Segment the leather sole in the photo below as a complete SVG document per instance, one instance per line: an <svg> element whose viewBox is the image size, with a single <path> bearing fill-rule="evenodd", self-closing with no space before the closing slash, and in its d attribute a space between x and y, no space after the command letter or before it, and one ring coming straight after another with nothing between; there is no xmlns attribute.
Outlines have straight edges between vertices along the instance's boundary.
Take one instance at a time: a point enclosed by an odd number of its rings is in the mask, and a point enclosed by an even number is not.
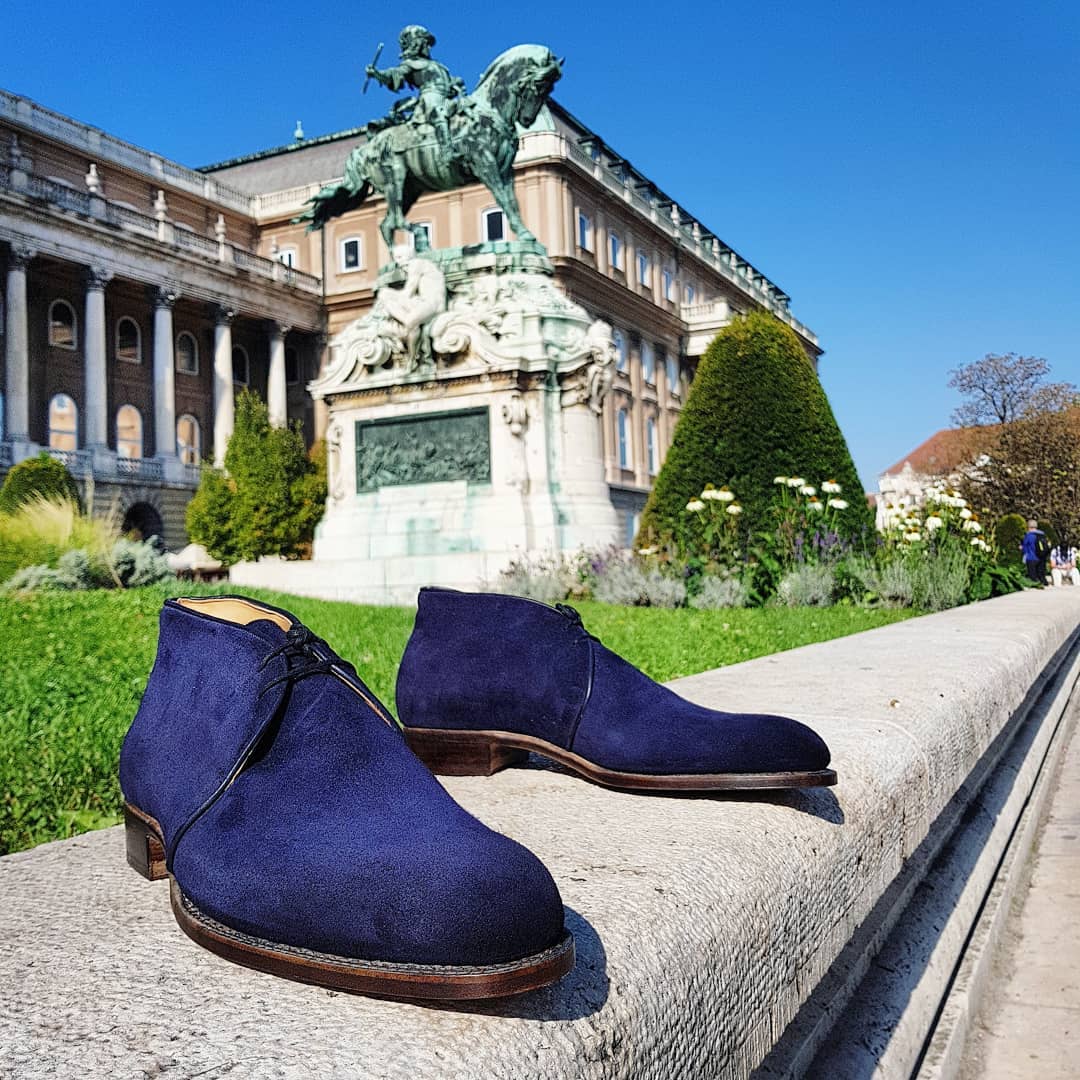
<svg viewBox="0 0 1080 1080"><path fill-rule="evenodd" d="M704 791L784 789L836 785L838 776L834 770L697 774L648 774L610 770L537 737L498 731L459 731L405 727L404 732L409 746L433 773L444 775L490 775L510 765L522 762L533 752L555 761L587 779L604 786L626 790L661 791Z"/></svg>
<svg viewBox="0 0 1080 1080"><path fill-rule="evenodd" d="M135 807L125 803L127 863L148 880L170 879L170 902L178 925L191 939L208 950L235 963L284 978L375 996L424 1001L460 1001L503 997L527 992L556 982L573 968L575 960L574 938L568 933L557 945L541 953L508 963L479 966L455 966L400 963L344 957L262 939L229 927L200 911L167 871L161 829L155 820Z"/></svg>

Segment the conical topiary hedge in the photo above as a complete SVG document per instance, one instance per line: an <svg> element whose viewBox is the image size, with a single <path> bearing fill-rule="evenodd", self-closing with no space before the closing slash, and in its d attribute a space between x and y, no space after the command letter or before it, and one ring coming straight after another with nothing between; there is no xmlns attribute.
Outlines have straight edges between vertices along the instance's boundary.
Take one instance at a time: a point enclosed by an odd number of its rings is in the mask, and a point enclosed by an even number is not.
<svg viewBox="0 0 1080 1080"><path fill-rule="evenodd" d="M768 511L776 490L774 480L778 475L799 476L815 486L828 479L838 482L849 505L838 518L839 530L854 536L871 525L871 518L850 453L813 366L794 332L766 311L755 311L725 327L709 346L701 360L671 446L644 511L639 536L642 544L678 534L688 500L697 497L706 485L728 485L743 506L742 528L757 531L770 527Z"/></svg>

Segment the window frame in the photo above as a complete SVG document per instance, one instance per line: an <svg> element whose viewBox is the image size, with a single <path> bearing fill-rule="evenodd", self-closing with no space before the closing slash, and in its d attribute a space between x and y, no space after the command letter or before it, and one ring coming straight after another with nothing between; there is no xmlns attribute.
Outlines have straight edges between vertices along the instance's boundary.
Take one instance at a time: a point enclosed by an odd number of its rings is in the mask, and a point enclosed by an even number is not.
<svg viewBox="0 0 1080 1080"><path fill-rule="evenodd" d="M338 267L339 273L354 273L363 271L365 267L365 247L362 234L351 234L339 239L338 246L339 256ZM353 243L357 244L357 263L354 267L348 265L346 246Z"/></svg>
<svg viewBox="0 0 1080 1080"><path fill-rule="evenodd" d="M232 380L234 386L241 386L249 389L251 385L251 372L250 357L246 347L238 343L233 343L231 349ZM237 380L236 375L236 366L237 352L243 357L245 373L245 380Z"/></svg>
<svg viewBox="0 0 1080 1080"><path fill-rule="evenodd" d="M616 415L616 431L617 451L619 468L623 470L632 470L632 434L630 430L630 417L629 410L623 405L618 408Z"/></svg>
<svg viewBox="0 0 1080 1080"><path fill-rule="evenodd" d="M116 360L132 364L143 364L142 337L141 325L132 317L126 315L118 318L115 325L114 340L114 352ZM131 323L135 329L135 359L121 355L120 333L122 325L126 322Z"/></svg>
<svg viewBox="0 0 1080 1080"><path fill-rule="evenodd" d="M662 298L666 301L672 301L672 295L674 290L675 278L674 272L670 269L666 267L662 269L661 282L661 290Z"/></svg>
<svg viewBox="0 0 1080 1080"><path fill-rule="evenodd" d="M650 387L656 387L656 351L654 346L643 338L639 344L639 359L641 367L643 384Z"/></svg>
<svg viewBox="0 0 1080 1080"><path fill-rule="evenodd" d="M620 270L624 270L624 245L621 237L617 231L613 229L609 229L609 260L612 268Z"/></svg>
<svg viewBox="0 0 1080 1080"><path fill-rule="evenodd" d="M114 426L115 448L117 456L130 460L141 460L144 456L145 443L144 438L144 426L141 411L134 405L130 403L124 403L117 408L114 418ZM135 439L121 439L120 426L121 414L128 409L132 410L137 421L138 429L138 454L121 454L121 443L134 443Z"/></svg>
<svg viewBox="0 0 1080 1080"><path fill-rule="evenodd" d="M429 220L425 220L411 223L413 226L426 230L427 240L429 248L434 247L434 231L433 222ZM410 230L408 234L411 247L415 250L416 238L414 233Z"/></svg>
<svg viewBox="0 0 1080 1080"><path fill-rule="evenodd" d="M669 394L681 397L681 365L678 357L670 353L665 357L665 372L668 390ZM673 370L675 375L675 379L672 379Z"/></svg>
<svg viewBox="0 0 1080 1080"><path fill-rule="evenodd" d="M200 367L198 340L194 334L186 329L177 333L174 343L174 369L179 373L192 376L198 376ZM190 369L180 366L180 340L186 337L192 344L192 353L194 360L194 367Z"/></svg>
<svg viewBox="0 0 1080 1080"><path fill-rule="evenodd" d="M687 283L684 288L684 303L689 306L694 304L696 301L696 290L693 284Z"/></svg>
<svg viewBox="0 0 1080 1080"><path fill-rule="evenodd" d="M79 338L78 317L74 307L68 300L61 298L56 298L50 302L48 310L47 333L47 340L49 347L63 349L69 351L78 351ZM71 343L58 342L53 339L54 318L53 313L58 306L66 308L71 317Z"/></svg>
<svg viewBox="0 0 1080 1080"><path fill-rule="evenodd" d="M59 390L49 398L47 409L47 422L46 429L47 443L49 448L65 452L75 452L79 446L79 408L73 397L65 392ZM65 399L70 405L73 425L71 429L59 429L54 427L53 420L53 407L58 399ZM60 436L71 436L73 446L69 447L54 445L53 438L54 434Z"/></svg>
<svg viewBox="0 0 1080 1080"><path fill-rule="evenodd" d="M613 329L613 341L616 351L616 362L615 369L617 373L626 374L629 369L629 344L626 334L619 328Z"/></svg>
<svg viewBox="0 0 1080 1080"><path fill-rule="evenodd" d="M202 449L202 440L201 425L197 417L189 413L183 413L176 420L176 436L177 454L183 464L191 466L200 464ZM193 425L192 430L194 434L194 444L185 444L181 438L180 425L187 420ZM193 460L185 461L185 452L192 452Z"/></svg>
<svg viewBox="0 0 1080 1080"><path fill-rule="evenodd" d="M481 211L480 219L481 243L495 243L507 241L508 223L502 209L496 206L486 208ZM501 222L500 236L496 238L489 237L488 222L493 219L496 214Z"/></svg>
<svg viewBox="0 0 1080 1080"><path fill-rule="evenodd" d="M278 249L274 256L276 260L291 269L298 269L297 263L299 252L298 246L294 245L287 245Z"/></svg>
<svg viewBox="0 0 1080 1080"><path fill-rule="evenodd" d="M579 250L594 253L594 230L591 215L579 208L577 212L577 245Z"/></svg>
<svg viewBox="0 0 1080 1080"><path fill-rule="evenodd" d="M657 421L655 416L649 416L646 420L646 452L648 475L655 476L659 473L658 428Z"/></svg>
<svg viewBox="0 0 1080 1080"><path fill-rule="evenodd" d="M637 280L640 285L651 287L651 261L647 252L639 248L637 250Z"/></svg>

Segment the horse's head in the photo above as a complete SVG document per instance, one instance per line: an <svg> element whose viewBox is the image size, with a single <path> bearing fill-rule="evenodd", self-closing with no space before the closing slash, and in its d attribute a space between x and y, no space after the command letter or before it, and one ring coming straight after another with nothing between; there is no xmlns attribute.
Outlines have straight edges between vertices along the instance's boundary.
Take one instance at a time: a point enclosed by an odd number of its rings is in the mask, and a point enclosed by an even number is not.
<svg viewBox="0 0 1080 1080"><path fill-rule="evenodd" d="M480 78L475 96L484 100L505 119L526 127L531 126L562 73L562 63L547 47L536 45L518 45L506 51L494 60Z"/></svg>

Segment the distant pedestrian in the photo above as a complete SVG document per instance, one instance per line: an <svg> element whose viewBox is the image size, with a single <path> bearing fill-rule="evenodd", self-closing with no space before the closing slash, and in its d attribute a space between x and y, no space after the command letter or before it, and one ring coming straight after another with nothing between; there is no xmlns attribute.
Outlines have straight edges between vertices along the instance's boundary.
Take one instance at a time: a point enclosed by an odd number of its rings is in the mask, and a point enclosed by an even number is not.
<svg viewBox="0 0 1080 1080"><path fill-rule="evenodd" d="M1077 566L1077 549L1071 546L1068 540L1063 535L1059 541L1058 545L1053 548L1050 558L1051 574L1054 586L1061 586L1066 578L1075 586L1080 586L1080 570Z"/></svg>
<svg viewBox="0 0 1080 1080"><path fill-rule="evenodd" d="M1027 575L1032 581L1045 585L1047 576L1046 561L1050 553L1050 545L1044 531L1039 529L1037 520L1031 518L1027 524L1028 528L1022 540L1021 549Z"/></svg>

